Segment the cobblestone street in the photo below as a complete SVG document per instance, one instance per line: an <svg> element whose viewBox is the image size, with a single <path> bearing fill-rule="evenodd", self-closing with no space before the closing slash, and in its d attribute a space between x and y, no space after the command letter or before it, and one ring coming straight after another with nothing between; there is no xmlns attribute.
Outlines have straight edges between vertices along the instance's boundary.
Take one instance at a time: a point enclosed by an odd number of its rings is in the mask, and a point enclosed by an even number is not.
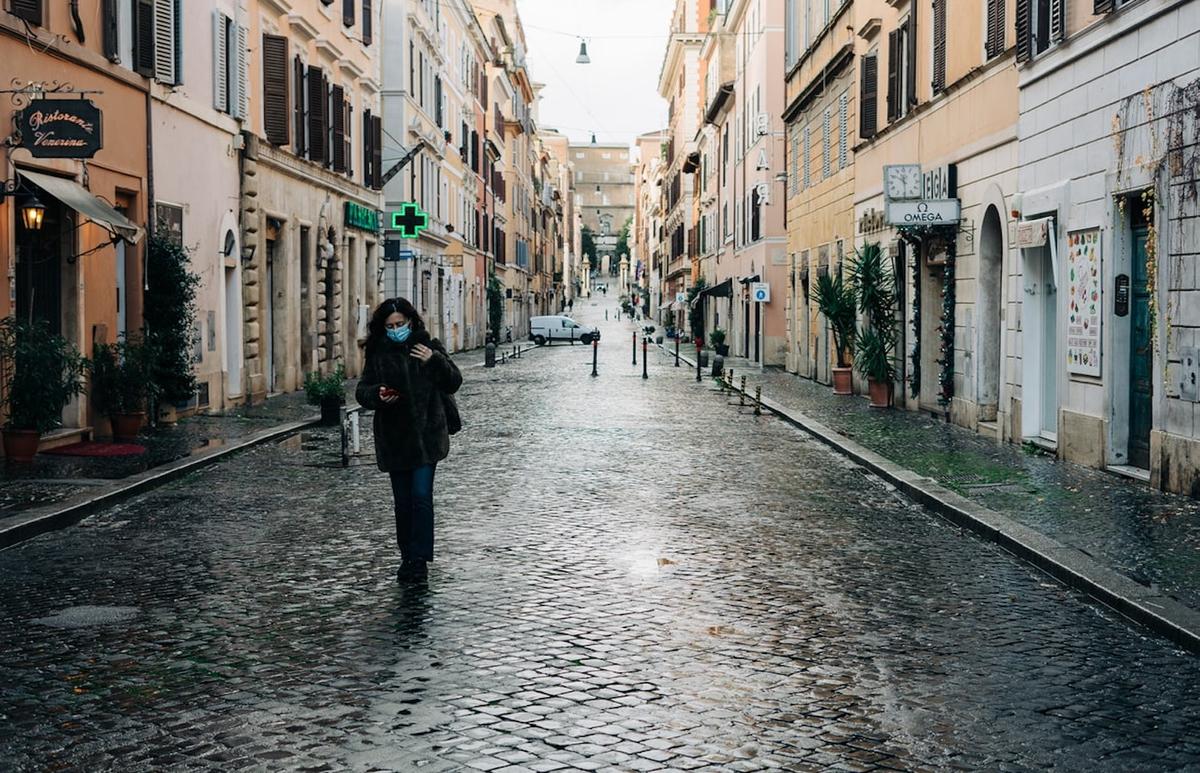
<svg viewBox="0 0 1200 773"><path fill-rule="evenodd" d="M630 363L628 326L601 321L600 378L590 378L590 347L553 346L491 370L467 368L460 403L465 425L437 479L438 555L427 588L398 587L390 486L366 453L348 471L339 467L337 433L323 430L252 451L83 522L0 553L3 621L0 625L0 768L8 770L655 770L664 769L1137 770L1200 769L1200 662L1039 575L1011 556L948 525L787 424L727 404L727 397L652 351L647 382ZM592 304L580 317L603 320L602 308Z"/></svg>

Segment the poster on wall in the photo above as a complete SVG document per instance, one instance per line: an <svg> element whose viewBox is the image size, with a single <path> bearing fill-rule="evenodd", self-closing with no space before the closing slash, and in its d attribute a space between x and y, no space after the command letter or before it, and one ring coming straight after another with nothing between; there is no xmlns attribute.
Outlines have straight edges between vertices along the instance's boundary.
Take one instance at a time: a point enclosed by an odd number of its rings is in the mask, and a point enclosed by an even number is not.
<svg viewBox="0 0 1200 773"><path fill-rule="evenodd" d="M1102 296L1102 278L1099 228L1069 233L1068 258L1067 363L1069 373L1096 377L1100 377Z"/></svg>

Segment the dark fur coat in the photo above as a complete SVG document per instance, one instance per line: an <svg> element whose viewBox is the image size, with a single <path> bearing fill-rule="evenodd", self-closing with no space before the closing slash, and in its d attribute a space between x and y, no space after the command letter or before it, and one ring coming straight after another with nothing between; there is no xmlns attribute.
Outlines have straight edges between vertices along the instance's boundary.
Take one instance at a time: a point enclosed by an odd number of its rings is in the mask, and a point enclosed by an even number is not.
<svg viewBox="0 0 1200 773"><path fill-rule="evenodd" d="M374 411L374 439L378 468L385 472L404 471L443 461L449 454L449 434L441 393L454 394L462 384L462 374L449 357L440 341L431 338L425 330L413 333L408 341L398 344L386 339L368 350L363 374L356 390L357 401L365 408ZM379 389L384 385L400 391L400 400L390 405L380 402ZM418 343L430 347L434 353L428 363L422 363L410 354Z"/></svg>

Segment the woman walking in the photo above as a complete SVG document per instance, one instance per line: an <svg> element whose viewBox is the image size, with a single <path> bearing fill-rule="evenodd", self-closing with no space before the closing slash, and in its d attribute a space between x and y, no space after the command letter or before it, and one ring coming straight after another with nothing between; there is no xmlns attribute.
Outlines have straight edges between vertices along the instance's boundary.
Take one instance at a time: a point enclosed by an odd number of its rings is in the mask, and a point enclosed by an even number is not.
<svg viewBox="0 0 1200 773"><path fill-rule="evenodd" d="M433 559L433 483L437 464L449 455L449 429L445 396L455 393L463 381L460 373L440 342L430 337L419 314L407 299L395 298L384 301L373 313L365 346L366 364L355 394L360 405L375 412L373 425L376 459L380 470L390 474L395 504L397 540L402 560L398 575L398 581L422 581L427 575L427 563Z"/></svg>

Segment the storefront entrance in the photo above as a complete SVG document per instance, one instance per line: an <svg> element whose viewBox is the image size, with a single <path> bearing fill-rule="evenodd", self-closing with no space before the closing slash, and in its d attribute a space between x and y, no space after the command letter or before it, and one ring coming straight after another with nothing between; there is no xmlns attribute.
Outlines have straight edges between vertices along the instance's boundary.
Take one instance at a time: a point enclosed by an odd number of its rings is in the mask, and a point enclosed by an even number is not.
<svg viewBox="0 0 1200 773"><path fill-rule="evenodd" d="M1152 423L1152 403L1153 385L1150 293L1148 285L1147 252L1148 224L1135 222L1132 232L1132 265L1130 295L1130 320L1131 329L1129 393L1129 425L1128 458L1130 466L1148 469L1150 465L1150 438Z"/></svg>

